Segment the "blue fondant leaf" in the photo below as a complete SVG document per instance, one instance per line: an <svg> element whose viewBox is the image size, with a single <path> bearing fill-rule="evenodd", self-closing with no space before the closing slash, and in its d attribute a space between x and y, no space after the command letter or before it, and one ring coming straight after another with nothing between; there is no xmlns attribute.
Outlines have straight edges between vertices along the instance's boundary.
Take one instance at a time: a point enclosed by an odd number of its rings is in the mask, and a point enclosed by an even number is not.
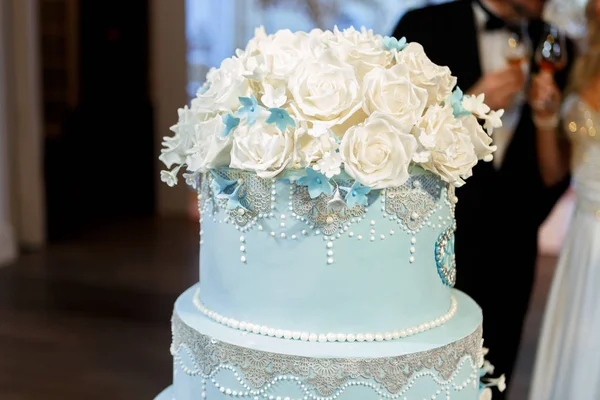
<svg viewBox="0 0 600 400"><path fill-rule="evenodd" d="M239 195L240 190L242 186L240 183L234 190L231 194L222 193L217 197L227 199L227 204L226 206L227 210L233 210L239 207L244 208L245 210L245 208L240 202L241 199Z"/></svg>
<svg viewBox="0 0 600 400"><path fill-rule="evenodd" d="M327 194L331 194L333 191L333 187L326 176L316 171L311 168L306 168L306 175L297 180L297 184L303 186L307 186L311 198L316 198L323 193Z"/></svg>
<svg viewBox="0 0 600 400"><path fill-rule="evenodd" d="M258 104L258 102L254 95L250 95L250 97L239 97L239 100L242 105L242 107L236 112L236 116L240 117L244 116L246 117L246 121L251 127L255 123L258 115L259 115L261 107Z"/></svg>
<svg viewBox="0 0 600 400"><path fill-rule="evenodd" d="M229 135L232 129L239 125L240 120L241 119L236 117L231 114L227 114L222 117L222 118L224 125L225 123L225 127L223 130L221 134L222 137L225 137Z"/></svg>
<svg viewBox="0 0 600 400"><path fill-rule="evenodd" d="M450 97L449 101L453 109L453 113L455 118L462 116L470 115L471 113L463 108L462 103L464 95L461 89L457 86Z"/></svg>
<svg viewBox="0 0 600 400"><path fill-rule="evenodd" d="M275 123L278 129L283 132L289 124L293 129L296 125L294 120L289 114L287 110L280 108L269 108L270 114L266 121L268 123Z"/></svg>
<svg viewBox="0 0 600 400"><path fill-rule="evenodd" d="M225 193L230 191L238 182L237 180L229 180L224 178L217 173L211 170L211 173L214 178L212 184L212 189L217 195Z"/></svg>
<svg viewBox="0 0 600 400"><path fill-rule="evenodd" d="M399 40L394 37L386 36L384 37L383 38L383 43L385 48L390 51L395 50L400 51L404 49L407 45L407 38L403 37Z"/></svg>
<svg viewBox="0 0 600 400"><path fill-rule="evenodd" d="M367 195L371 192L371 188L367 186L363 186L356 180L350 189L349 189L347 194L345 198L347 206L351 209L357 204L364 205L368 205L368 199Z"/></svg>

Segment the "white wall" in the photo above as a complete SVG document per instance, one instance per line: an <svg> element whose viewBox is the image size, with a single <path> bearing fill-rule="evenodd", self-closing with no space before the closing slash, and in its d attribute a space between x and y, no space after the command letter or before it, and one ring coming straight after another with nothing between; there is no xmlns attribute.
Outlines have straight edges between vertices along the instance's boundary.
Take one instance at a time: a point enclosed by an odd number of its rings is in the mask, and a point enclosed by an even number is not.
<svg viewBox="0 0 600 400"><path fill-rule="evenodd" d="M16 257L16 250L12 226L10 219L9 203L10 203L8 176L8 144L7 101L8 97L7 92L7 75L5 70L7 50L7 39L6 34L8 30L6 21L8 20L6 3L0 0L0 266L6 265Z"/></svg>

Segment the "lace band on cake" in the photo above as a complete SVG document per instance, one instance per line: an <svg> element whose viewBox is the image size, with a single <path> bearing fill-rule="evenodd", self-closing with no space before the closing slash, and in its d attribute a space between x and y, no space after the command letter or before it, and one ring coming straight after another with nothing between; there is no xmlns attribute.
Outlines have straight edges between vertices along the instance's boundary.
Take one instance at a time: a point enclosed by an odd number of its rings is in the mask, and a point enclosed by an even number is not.
<svg viewBox="0 0 600 400"><path fill-rule="evenodd" d="M307 188L290 182L290 211L309 225L327 235L335 234L352 219L363 217L368 206L381 196L384 204L382 211L394 218L405 231L414 234L424 227L432 214L440 208L439 201L444 190L448 193L447 198L452 207L455 202L454 187L442 181L438 176L415 168L404 185L383 190L372 190L365 198L365 205L359 204L348 207L345 200L354 183L351 179L336 179L335 186L339 189L334 193L324 193L312 199ZM228 222L235 224L241 231L251 229L261 218L269 218L275 201L275 179L261 179L251 172L229 169L224 169L201 175L199 190L199 209L201 213L209 211L216 212L223 209L229 216Z"/></svg>
<svg viewBox="0 0 600 400"><path fill-rule="evenodd" d="M408 390L414 381L422 376L428 375L439 381L440 385L447 387L467 359L471 363L472 371L466 383L454 384L454 391L478 380L478 370L477 366L482 358L482 330L480 326L469 336L442 347L423 352L383 358L317 358L287 355L256 350L225 343L200 333L189 326L174 313L172 320L173 341L171 351L183 372L210 381L223 392L231 394L233 389L220 386L214 375L223 370L235 371L238 380L248 390L244 393L236 392L239 397L263 396L273 383L282 380L301 381L304 392L314 393L309 398L318 398L314 394L322 396L330 396L338 394L349 386L358 385L368 386L379 393L381 397L396 399Z"/></svg>
<svg viewBox="0 0 600 400"><path fill-rule="evenodd" d="M200 289L197 289L194 295L193 302L196 309L215 322L222 324L231 328L271 337L317 342L362 342L383 341L394 340L414 335L434 328L443 325L456 315L458 305L455 297L451 295L451 304L447 313L431 321L420 324L416 326L404 329L381 333L361 333L357 334L349 333L320 333L293 331L279 329L249 322L241 322L234 319L225 317L205 307L200 300Z"/></svg>

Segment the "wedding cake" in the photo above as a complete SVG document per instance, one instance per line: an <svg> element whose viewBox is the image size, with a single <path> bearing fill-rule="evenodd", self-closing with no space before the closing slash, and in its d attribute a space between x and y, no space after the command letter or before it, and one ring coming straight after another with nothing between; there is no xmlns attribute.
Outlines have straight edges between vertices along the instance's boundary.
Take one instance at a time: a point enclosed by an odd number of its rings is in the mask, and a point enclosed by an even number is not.
<svg viewBox="0 0 600 400"><path fill-rule="evenodd" d="M246 47L211 71L190 105L179 110L179 122L171 128L175 135L165 138L160 159L168 167L160 176L170 187L177 183L180 171L187 184L198 191L200 218L200 282L179 297L172 316L174 384L158 398L183 400L240 398L277 400L306 399L372 400L381 399L490 399L492 386L504 387L503 379L486 376L494 370L483 358L481 309L468 296L452 288L455 281L454 234L455 187L463 185L478 161L491 161L494 149L490 135L500 124L501 111L490 110L482 96L463 95L449 69L430 62L421 45L378 35L364 29L300 32L284 30L268 35L260 27Z"/></svg>

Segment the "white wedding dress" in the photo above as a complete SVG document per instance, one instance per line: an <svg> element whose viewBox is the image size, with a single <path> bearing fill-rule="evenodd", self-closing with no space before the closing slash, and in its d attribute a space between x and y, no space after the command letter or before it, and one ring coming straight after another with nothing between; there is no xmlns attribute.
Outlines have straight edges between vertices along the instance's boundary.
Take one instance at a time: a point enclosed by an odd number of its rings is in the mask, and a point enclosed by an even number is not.
<svg viewBox="0 0 600 400"><path fill-rule="evenodd" d="M573 185L576 196L576 205L569 230L560 256L546 308L534 370L530 400L600 400L600 115L576 96L572 96L565 102L564 113L565 129L570 134L574 148L573 175Z"/></svg>

